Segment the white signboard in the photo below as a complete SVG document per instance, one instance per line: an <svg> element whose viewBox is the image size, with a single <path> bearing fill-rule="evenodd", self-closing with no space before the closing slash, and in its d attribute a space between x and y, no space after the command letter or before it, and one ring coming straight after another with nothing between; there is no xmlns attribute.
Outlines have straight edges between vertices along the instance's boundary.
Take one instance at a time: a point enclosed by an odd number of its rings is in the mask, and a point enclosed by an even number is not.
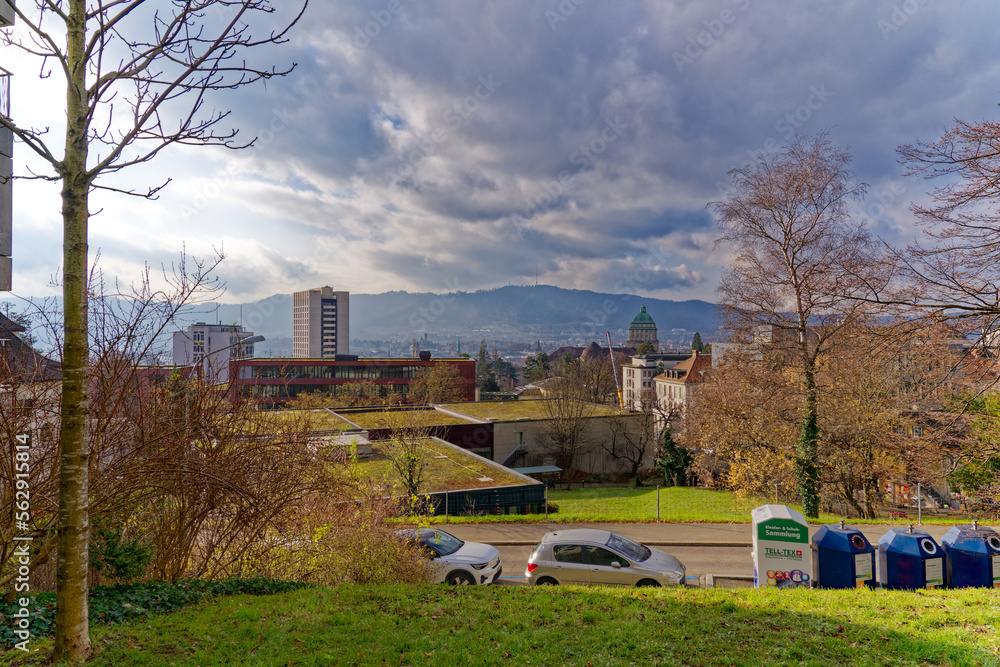
<svg viewBox="0 0 1000 667"><path fill-rule="evenodd" d="M856 588L864 588L866 581L874 578L874 553L870 552L868 553L859 553L854 555L855 567L855 572Z"/></svg>
<svg viewBox="0 0 1000 667"><path fill-rule="evenodd" d="M931 588L943 586L944 582L944 558L934 558L925 560L925 570L926 588Z"/></svg>
<svg viewBox="0 0 1000 667"><path fill-rule="evenodd" d="M812 561L808 543L809 539L808 524L799 512L782 505L765 505L751 511L753 527L753 553L756 588L774 587L783 588L789 587L809 586L812 576Z"/></svg>

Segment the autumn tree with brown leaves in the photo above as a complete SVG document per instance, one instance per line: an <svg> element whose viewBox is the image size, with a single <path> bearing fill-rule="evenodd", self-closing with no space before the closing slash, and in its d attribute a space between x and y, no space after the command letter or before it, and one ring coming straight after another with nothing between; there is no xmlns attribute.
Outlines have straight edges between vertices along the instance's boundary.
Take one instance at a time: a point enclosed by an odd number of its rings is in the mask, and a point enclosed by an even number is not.
<svg viewBox="0 0 1000 667"><path fill-rule="evenodd" d="M762 334L787 348L788 359L800 373L801 420L795 466L800 496L806 517L818 518L820 486L817 371L832 339L842 327L853 325L869 309L854 296L871 292L871 284L882 282L875 247L864 225L851 218L851 204L862 199L867 188L849 170L850 156L822 134L812 139L799 137L775 155L759 154L749 165L730 172L736 189L723 200L709 204L721 227L717 243L732 252L718 291L731 329L749 340Z"/></svg>

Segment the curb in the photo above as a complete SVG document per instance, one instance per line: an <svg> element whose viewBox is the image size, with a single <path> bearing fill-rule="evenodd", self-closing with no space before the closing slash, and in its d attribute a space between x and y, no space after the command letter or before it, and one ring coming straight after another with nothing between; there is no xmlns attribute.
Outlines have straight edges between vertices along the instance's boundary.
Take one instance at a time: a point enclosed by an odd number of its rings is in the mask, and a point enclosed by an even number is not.
<svg viewBox="0 0 1000 667"><path fill-rule="evenodd" d="M704 547L720 547L739 548L743 547L752 548L752 542L748 541L708 541L686 540L672 541L656 540L654 541L642 541L642 544L657 547L691 547L695 548ZM533 546L538 544L540 540L516 540L494 541L488 542L493 546Z"/></svg>

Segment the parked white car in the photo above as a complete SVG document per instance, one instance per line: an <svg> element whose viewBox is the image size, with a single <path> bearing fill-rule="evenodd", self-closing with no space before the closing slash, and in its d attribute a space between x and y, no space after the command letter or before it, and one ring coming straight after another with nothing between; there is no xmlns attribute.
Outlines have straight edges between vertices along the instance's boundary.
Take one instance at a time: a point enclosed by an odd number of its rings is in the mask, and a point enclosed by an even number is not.
<svg viewBox="0 0 1000 667"><path fill-rule="evenodd" d="M484 585L496 583L502 572L502 566L499 551L491 545L473 542L465 542L442 530L431 528L420 528L397 531L397 535L405 539L416 540L427 554L434 582L455 585Z"/></svg>
<svg viewBox="0 0 1000 667"><path fill-rule="evenodd" d="M525 574L528 585L549 585L566 584L583 585L662 586L685 585L686 570L684 565L672 555L639 543L611 531L595 529L570 529L547 533L530 556Z"/></svg>

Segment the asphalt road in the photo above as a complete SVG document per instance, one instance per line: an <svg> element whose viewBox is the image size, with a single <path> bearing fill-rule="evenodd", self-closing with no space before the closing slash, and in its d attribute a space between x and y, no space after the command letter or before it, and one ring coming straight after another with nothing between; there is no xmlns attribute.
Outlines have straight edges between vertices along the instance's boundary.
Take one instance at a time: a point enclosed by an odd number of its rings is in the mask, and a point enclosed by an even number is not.
<svg viewBox="0 0 1000 667"><path fill-rule="evenodd" d="M706 547L664 547L657 547L669 553L677 558L685 565L690 585L698 585L700 577L707 574L720 575L752 575L753 569L750 554L751 549L747 546L733 547L710 546ZM534 547L533 545L502 545L496 545L500 552L503 565L502 583L516 585L525 584L524 574L528 559Z"/></svg>
<svg viewBox="0 0 1000 667"><path fill-rule="evenodd" d="M585 526L568 524L455 524L441 527L463 540L489 543L499 548L503 565L502 583L513 585L523 584L527 561L534 547L546 532L580 527L603 528L617 532L674 555L685 565L690 585L697 585L704 575L752 575L750 526L742 524L589 524Z"/></svg>
<svg viewBox="0 0 1000 667"><path fill-rule="evenodd" d="M751 555L752 533L750 524L677 524L655 523L633 524L447 524L440 527L463 540L493 544L500 551L503 564L503 583L514 585L523 584L527 561L534 547L546 532L582 527L609 529L672 554L685 565L690 584L695 585L707 575L722 576L730 575L753 576L753 565ZM898 524L858 526L873 545L891 528L904 527ZM950 526L915 526L927 532L939 542ZM721 579L715 585L747 585ZM810 526L810 535L816 532L820 526Z"/></svg>

